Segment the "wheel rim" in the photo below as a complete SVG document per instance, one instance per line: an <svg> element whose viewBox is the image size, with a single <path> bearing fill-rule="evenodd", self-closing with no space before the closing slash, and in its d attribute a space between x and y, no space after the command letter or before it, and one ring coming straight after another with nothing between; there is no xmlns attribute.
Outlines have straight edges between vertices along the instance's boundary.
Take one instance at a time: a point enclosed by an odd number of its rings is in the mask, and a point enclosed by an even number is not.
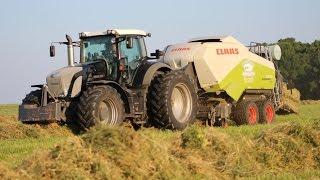
<svg viewBox="0 0 320 180"><path fill-rule="evenodd" d="M115 125L118 117L118 111L116 107L115 102L111 99L106 99L106 100L101 102L99 107L99 111L100 121L102 124L111 125Z"/></svg>
<svg viewBox="0 0 320 180"><path fill-rule="evenodd" d="M173 89L171 97L171 105L173 114L177 121L182 122L186 122L189 118L191 113L192 107L192 98L191 93L189 89L185 84L181 83L178 83Z"/></svg>
<svg viewBox="0 0 320 180"><path fill-rule="evenodd" d="M267 123L271 123L273 120L274 114L273 107L271 105L267 105L266 108L265 113L266 111L266 117Z"/></svg>
<svg viewBox="0 0 320 180"><path fill-rule="evenodd" d="M251 106L249 108L249 124L256 124L257 120L257 111L255 107Z"/></svg>

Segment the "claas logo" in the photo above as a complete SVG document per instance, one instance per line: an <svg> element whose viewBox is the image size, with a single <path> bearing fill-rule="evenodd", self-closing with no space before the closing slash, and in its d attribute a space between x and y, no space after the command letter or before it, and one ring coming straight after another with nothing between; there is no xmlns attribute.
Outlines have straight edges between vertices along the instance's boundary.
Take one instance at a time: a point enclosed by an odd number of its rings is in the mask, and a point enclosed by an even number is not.
<svg viewBox="0 0 320 180"><path fill-rule="evenodd" d="M184 51L188 51L191 49L187 47L182 47L184 48L175 48L171 50L171 52Z"/></svg>
<svg viewBox="0 0 320 180"><path fill-rule="evenodd" d="M222 49L216 49L217 56L218 55L235 55L239 54L239 52L238 48L226 48Z"/></svg>

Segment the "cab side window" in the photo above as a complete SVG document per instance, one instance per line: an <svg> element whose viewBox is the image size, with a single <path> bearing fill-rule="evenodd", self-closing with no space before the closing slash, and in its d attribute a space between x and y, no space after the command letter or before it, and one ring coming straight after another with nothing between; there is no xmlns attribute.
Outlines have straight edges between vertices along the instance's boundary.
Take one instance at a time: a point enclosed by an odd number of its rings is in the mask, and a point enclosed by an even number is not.
<svg viewBox="0 0 320 180"><path fill-rule="evenodd" d="M125 58L126 62L126 65L130 67L133 71L138 65L139 61L142 57L142 53L141 46L139 38L133 38L133 45L130 49L126 47L126 41L122 41L120 44L120 58Z"/></svg>

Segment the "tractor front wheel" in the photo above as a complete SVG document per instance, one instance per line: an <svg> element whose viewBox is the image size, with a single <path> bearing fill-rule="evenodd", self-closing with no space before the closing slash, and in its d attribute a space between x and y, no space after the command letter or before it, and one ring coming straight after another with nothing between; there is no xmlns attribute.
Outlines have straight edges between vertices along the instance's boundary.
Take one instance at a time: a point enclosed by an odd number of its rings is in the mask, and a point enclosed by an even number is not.
<svg viewBox="0 0 320 180"><path fill-rule="evenodd" d="M85 129L89 128L98 124L103 124L113 126L121 124L124 120L125 116L124 104L119 93L113 88L109 86L93 86L88 88L81 96L77 106L77 110L78 120L79 124Z"/></svg>
<svg viewBox="0 0 320 180"><path fill-rule="evenodd" d="M35 105L40 106L41 102L42 92L41 90L34 90L36 91L32 91L28 94L26 96L22 101L22 105Z"/></svg>

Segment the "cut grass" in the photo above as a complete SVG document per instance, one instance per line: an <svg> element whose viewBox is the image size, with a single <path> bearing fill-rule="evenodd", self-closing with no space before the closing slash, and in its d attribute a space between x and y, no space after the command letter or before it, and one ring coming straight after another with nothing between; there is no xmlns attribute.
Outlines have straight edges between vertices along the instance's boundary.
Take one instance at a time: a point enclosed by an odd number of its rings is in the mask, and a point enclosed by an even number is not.
<svg viewBox="0 0 320 180"><path fill-rule="evenodd" d="M27 125L23 124L17 120L18 106L16 105L0 105L0 161L10 167L15 167L19 165L25 157L30 155L35 151L40 151L47 150L54 147L55 144L62 142L69 137L73 135L70 129L64 126L60 126L56 124L42 125Z"/></svg>
<svg viewBox="0 0 320 180"><path fill-rule="evenodd" d="M135 131L129 128L121 127L114 128L98 127L91 129L88 133L78 136L73 135L67 127L51 126L42 127L38 126L23 125L16 120L17 106L13 105L0 106L0 148L0 177L11 178L46 179L157 179L220 179L241 178L264 179L320 179L320 104L315 103L301 106L299 114L281 115L276 117L276 121L270 125L265 124L253 126L233 126L226 128L192 126L181 132L177 131L161 130L150 128Z"/></svg>
<svg viewBox="0 0 320 180"><path fill-rule="evenodd" d="M259 175L253 178L247 178L250 180L250 179L255 180L259 179L260 180L275 180L273 179L282 180L300 180L304 179L313 180L318 180L320 177L320 170L308 170L304 171L294 172L293 173L288 172L284 172L277 175L271 174L270 173L268 174Z"/></svg>
<svg viewBox="0 0 320 180"><path fill-rule="evenodd" d="M22 171L33 179L38 177L64 179L103 179L107 177L113 179L146 179L150 178L157 179L220 179L241 178L260 177L266 179L274 177L286 178L296 175L300 177L318 177L320 166L320 123L314 123L305 125L295 122L283 124L264 130L257 136L252 138L248 136L235 138L223 132L219 132L217 128L204 128L197 126L191 126L181 132L173 132L154 129L144 129L137 131L124 127L110 128L103 126L97 126L78 138L72 138L48 151L38 153L26 159L16 170Z"/></svg>

